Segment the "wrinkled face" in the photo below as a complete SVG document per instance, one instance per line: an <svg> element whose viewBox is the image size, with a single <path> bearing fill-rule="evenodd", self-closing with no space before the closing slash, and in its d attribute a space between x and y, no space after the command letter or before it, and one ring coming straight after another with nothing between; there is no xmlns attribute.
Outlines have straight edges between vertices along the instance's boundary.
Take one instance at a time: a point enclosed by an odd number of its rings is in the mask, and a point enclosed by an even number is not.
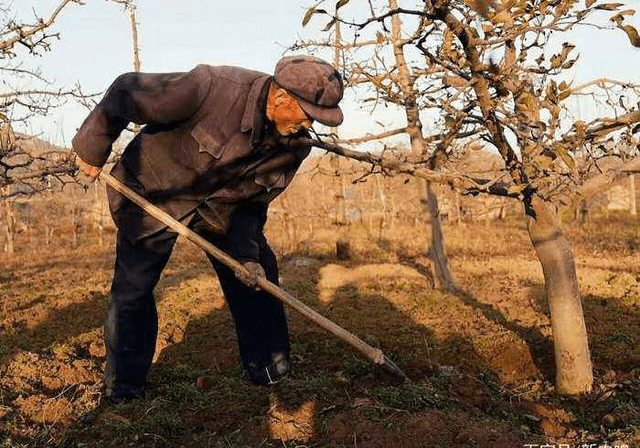
<svg viewBox="0 0 640 448"><path fill-rule="evenodd" d="M307 130L311 128L313 121L301 108L297 100L290 95L283 89L277 89L269 99L269 103L267 109L267 116L273 123L278 133L283 136L287 136L295 134L302 130Z"/></svg>

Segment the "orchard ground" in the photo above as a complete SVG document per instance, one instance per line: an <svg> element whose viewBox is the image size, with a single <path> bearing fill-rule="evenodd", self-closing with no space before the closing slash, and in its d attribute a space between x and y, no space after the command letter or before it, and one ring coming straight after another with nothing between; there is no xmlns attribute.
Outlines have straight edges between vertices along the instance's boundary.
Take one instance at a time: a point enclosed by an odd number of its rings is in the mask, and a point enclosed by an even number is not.
<svg viewBox="0 0 640 448"><path fill-rule="evenodd" d="M179 241L155 293L161 318L156 357L150 376L152 387L144 399L118 406L104 404L101 375L104 359L102 326L113 267L113 235L108 235L102 247L88 235L71 249L71 235L59 235L54 246L23 245L17 254L3 259L0 275L0 447L400 447L519 447L548 444L640 447L640 232L636 217L612 216L583 224L567 224L566 232L574 247L595 376L594 392L576 398L555 395L552 337L541 269L528 238L524 219L445 225L446 245L459 290L451 295L434 289L430 262L426 256L429 227L407 225L376 232L357 224L340 230L321 228L292 245L278 226L268 224L267 233L278 255L283 288L334 321L382 350L414 380L406 384L363 358L349 346L290 311L293 375L268 389L249 384L242 378L231 317L205 256L189 242ZM351 259L339 261L334 254L337 234L350 238Z"/></svg>

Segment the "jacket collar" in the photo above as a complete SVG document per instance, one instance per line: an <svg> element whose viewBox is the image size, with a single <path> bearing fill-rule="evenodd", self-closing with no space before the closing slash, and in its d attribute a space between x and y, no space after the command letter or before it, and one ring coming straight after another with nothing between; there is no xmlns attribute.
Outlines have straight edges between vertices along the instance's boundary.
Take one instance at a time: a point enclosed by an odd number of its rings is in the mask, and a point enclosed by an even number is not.
<svg viewBox="0 0 640 448"><path fill-rule="evenodd" d="M251 130L257 131L256 125L262 125L264 113L264 104L266 104L266 88L273 77L267 74L256 79L253 83L248 94L241 124L241 132L247 132Z"/></svg>

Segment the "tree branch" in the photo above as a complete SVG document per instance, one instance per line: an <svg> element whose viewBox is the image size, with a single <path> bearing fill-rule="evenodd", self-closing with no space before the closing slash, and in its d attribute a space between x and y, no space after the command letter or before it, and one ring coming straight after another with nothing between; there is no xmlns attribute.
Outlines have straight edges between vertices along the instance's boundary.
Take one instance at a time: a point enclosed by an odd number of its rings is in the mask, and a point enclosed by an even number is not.
<svg viewBox="0 0 640 448"><path fill-rule="evenodd" d="M32 52L37 45L43 43L43 39L54 36L45 36L40 40L34 43L31 39L38 34L43 32L54 23L58 16L65 7L71 3L83 4L82 0L63 0L51 14L47 20L39 19L38 24L32 25L16 24L9 29L7 34L14 34L13 36L1 41L0 42L0 54L11 54L14 46L19 43L27 47Z"/></svg>

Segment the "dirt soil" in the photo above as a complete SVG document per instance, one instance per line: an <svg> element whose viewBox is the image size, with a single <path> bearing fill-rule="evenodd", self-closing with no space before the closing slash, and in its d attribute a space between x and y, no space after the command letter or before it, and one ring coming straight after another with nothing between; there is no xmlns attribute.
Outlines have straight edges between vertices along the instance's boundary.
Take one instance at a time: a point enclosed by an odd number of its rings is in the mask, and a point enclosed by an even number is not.
<svg viewBox="0 0 640 448"><path fill-rule="evenodd" d="M640 234L636 221L617 219L566 228L574 249L595 375L594 392L578 397L561 397L554 393L553 343L542 273L522 221L446 225L445 234L451 269L460 290L450 294L434 289L426 228L390 229L374 236L359 228L346 229L351 241L352 258L340 261L332 254L338 232L330 229L285 254L274 242L280 261L283 288L382 351L405 371L413 382L404 383L294 312L289 312L294 373L269 389L252 385L242 379L232 321L216 280L203 255L188 242L179 242L156 291L160 320L156 359L150 374L150 389L145 399L114 406L102 400L103 324L113 261L113 246L86 244L74 250L61 248L21 253L0 262L0 447L385 447L518 447L547 445L640 447ZM279 241L278 229L269 228L269 239Z"/></svg>

